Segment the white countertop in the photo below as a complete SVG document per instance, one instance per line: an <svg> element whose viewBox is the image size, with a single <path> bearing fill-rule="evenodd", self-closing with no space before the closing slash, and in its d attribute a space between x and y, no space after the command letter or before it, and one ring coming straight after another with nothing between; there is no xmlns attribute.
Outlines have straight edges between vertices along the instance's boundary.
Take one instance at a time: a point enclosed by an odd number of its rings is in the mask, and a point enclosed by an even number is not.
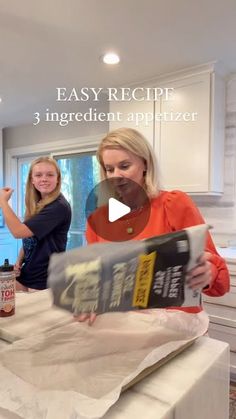
<svg viewBox="0 0 236 419"><path fill-rule="evenodd" d="M122 394L119 399L102 418L107 419L183 419L197 419L201 418L214 419L228 419L229 415L229 348L227 344L218 340L214 340L204 336L198 339L195 343L173 359ZM21 417L0 408L0 415L1 419L16 419ZM59 417L58 419L73 419ZM56 419L51 417L47 417L47 419Z"/></svg>
<svg viewBox="0 0 236 419"><path fill-rule="evenodd" d="M159 369L125 392L121 396L117 403L112 406L103 419L131 419L135 418L140 419L197 419L201 418L214 419L228 419L229 415L229 365L229 346L224 342L214 340L207 337L201 337L191 346Z"/></svg>
<svg viewBox="0 0 236 419"><path fill-rule="evenodd" d="M234 263L236 263L236 247L217 247L217 250L220 255L228 261Z"/></svg>
<svg viewBox="0 0 236 419"><path fill-rule="evenodd" d="M11 342L38 334L73 321L73 317L71 313L53 306L51 293L49 289L47 289L42 291L29 293L21 292L16 292L16 300L15 304L16 308L15 315L8 317L0 317L0 338L9 342Z"/></svg>
<svg viewBox="0 0 236 419"><path fill-rule="evenodd" d="M214 340L204 336L199 339L183 352L122 394L117 402L109 410L103 418L108 419L157 419L197 419L201 418L214 419L228 419L229 381L229 346L224 342ZM17 294L16 315L8 318L0 318L0 336L11 341L30 336L73 321L70 313L52 307L49 289L44 292L29 294ZM0 408L0 419L15 419L19 417ZM10 344L0 340L0 350ZM56 419L72 419L68 418L60 417ZM54 419L54 417L47 417L47 419ZM73 415L73 419L79 419Z"/></svg>

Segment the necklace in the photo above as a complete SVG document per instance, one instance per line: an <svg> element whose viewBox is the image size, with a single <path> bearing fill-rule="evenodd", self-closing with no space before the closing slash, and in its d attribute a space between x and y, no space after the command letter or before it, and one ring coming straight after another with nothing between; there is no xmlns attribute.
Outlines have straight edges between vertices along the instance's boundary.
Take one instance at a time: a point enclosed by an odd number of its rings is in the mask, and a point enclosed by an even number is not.
<svg viewBox="0 0 236 419"><path fill-rule="evenodd" d="M129 218L125 219L126 225L126 233L130 235L134 233L135 229L135 225L138 221L138 217L142 211L144 207L145 206L141 206L137 209L134 209L128 214L131 215L131 218Z"/></svg>
<svg viewBox="0 0 236 419"><path fill-rule="evenodd" d="M126 230L128 234L132 234L134 232L133 227L129 226L131 227L127 227Z"/></svg>

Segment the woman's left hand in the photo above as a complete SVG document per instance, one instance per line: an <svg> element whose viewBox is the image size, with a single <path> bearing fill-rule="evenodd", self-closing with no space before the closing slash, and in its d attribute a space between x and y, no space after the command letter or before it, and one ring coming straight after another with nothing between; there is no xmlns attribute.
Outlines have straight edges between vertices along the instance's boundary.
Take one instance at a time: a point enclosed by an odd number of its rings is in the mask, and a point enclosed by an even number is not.
<svg viewBox="0 0 236 419"><path fill-rule="evenodd" d="M85 313L78 315L74 315L74 317L75 321L82 322L84 322L88 320L88 324L91 326L95 321L97 316L96 313L92 312L90 313Z"/></svg>
<svg viewBox="0 0 236 419"><path fill-rule="evenodd" d="M204 252L204 254L199 258L199 262L197 266L187 273L187 277L186 277L189 287L194 290L198 289L202 289L210 285L212 279L212 275L211 264L209 261L211 254L208 252Z"/></svg>

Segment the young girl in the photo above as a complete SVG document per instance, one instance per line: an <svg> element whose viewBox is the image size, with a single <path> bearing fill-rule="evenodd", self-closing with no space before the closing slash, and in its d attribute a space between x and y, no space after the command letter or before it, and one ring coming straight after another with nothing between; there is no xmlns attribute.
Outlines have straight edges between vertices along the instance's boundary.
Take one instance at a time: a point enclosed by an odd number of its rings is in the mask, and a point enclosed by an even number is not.
<svg viewBox="0 0 236 419"><path fill-rule="evenodd" d="M16 282L16 289L26 291L30 288L37 289L43 289L47 288L47 272L50 254L65 251L67 240L67 234L70 226L71 218L71 209L69 204L61 193L61 175L60 170L55 160L49 157L40 157L32 162L27 179L25 201L26 209L24 222L21 222L9 205L8 202L13 192L12 188L4 188L0 190L0 203L7 226L14 237L23 239L23 246L19 253L15 267L19 275Z"/></svg>

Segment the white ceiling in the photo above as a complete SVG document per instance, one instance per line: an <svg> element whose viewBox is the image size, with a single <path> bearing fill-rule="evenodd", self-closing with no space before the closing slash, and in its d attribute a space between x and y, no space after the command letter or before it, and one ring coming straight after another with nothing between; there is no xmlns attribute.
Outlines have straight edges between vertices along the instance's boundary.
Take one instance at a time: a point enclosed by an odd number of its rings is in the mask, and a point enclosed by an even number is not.
<svg viewBox="0 0 236 419"><path fill-rule="evenodd" d="M227 74L236 71L236 0L40 0L0 0L0 96L2 100L0 107L0 126L4 127L33 122L33 112L45 110L47 106L55 109L56 87L63 86L80 88L84 86L93 87L109 87L126 85L132 82L140 82L156 76L212 61L222 61ZM99 57L106 51L112 49L121 55L120 65L110 68L99 62ZM80 110L78 102L75 110Z"/></svg>

